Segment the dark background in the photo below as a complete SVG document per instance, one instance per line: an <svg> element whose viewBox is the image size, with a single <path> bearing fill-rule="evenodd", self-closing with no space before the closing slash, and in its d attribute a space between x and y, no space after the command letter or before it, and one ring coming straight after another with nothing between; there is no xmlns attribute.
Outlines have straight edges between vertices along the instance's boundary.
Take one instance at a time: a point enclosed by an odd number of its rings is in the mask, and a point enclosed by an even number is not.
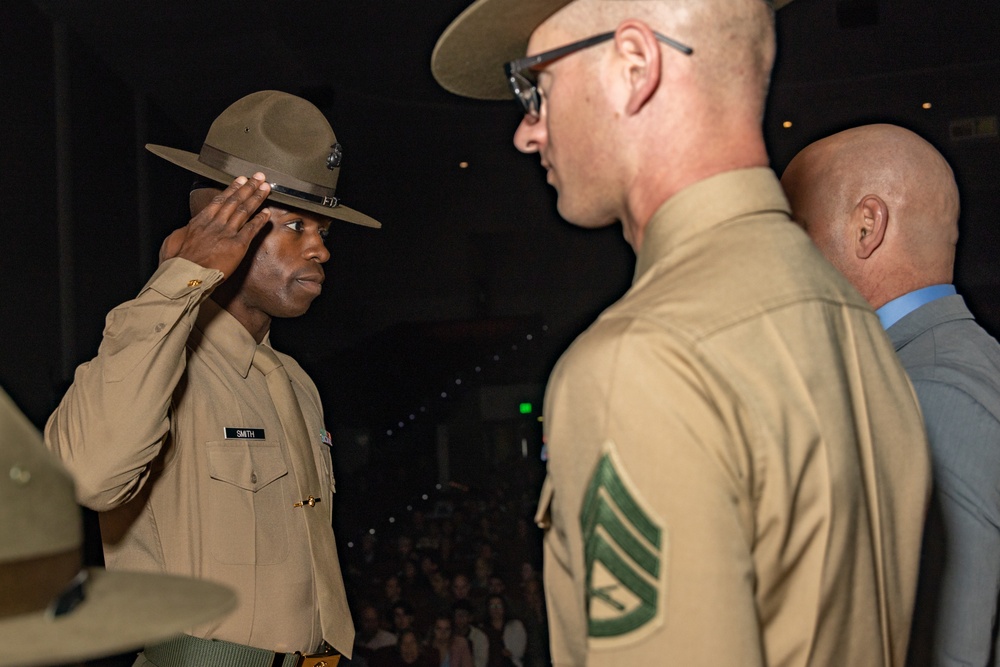
<svg viewBox="0 0 1000 667"><path fill-rule="evenodd" d="M545 378L560 350L629 284L634 260L617 227L586 233L560 221L537 159L518 155L510 139L519 117L513 104L470 101L443 92L431 79L428 60L437 37L468 0L125 1L121 0L4 0L0 5L0 213L3 217L3 250L0 254L0 383L40 426L71 379L74 366L95 355L107 311L135 295L153 270L161 238L186 221L186 193L191 176L142 150L148 141L197 151L212 119L234 100L256 90L274 88L305 96L325 111L345 150L338 197L383 222L383 230L334 225L326 291L306 317L274 324L274 344L297 357L318 383L337 442L339 539L345 544L443 484L486 487L520 463L540 469L538 415ZM797 0L778 12L779 54L764 129L776 172L806 143L845 127L873 121L894 122L921 133L944 153L956 170L963 199L957 282L979 319L993 332L1000 331L998 243L998 108L1000 3L983 0Z"/></svg>

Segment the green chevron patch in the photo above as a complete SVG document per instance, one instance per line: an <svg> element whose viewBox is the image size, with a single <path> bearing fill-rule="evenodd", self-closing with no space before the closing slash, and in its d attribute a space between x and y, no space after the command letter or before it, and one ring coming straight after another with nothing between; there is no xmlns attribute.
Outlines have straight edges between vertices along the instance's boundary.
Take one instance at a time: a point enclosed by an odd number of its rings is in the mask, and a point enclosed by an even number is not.
<svg viewBox="0 0 1000 667"><path fill-rule="evenodd" d="M580 517L586 568L588 631L592 638L613 638L632 634L647 626L656 619L662 602L665 569L663 561L664 539L663 530L651 513L643 509L641 501L629 488L628 480L619 472L620 464L612 448L602 456L587 488Z"/></svg>

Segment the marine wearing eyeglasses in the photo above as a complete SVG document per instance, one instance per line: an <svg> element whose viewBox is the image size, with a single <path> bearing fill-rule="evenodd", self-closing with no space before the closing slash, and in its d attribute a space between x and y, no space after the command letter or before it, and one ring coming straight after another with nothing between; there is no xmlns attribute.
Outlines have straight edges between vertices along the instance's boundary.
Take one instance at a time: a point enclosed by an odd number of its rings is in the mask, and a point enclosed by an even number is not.
<svg viewBox="0 0 1000 667"><path fill-rule="evenodd" d="M718 666L898 665L905 656L929 477L926 444L913 394L875 315L855 291L824 261L789 217L788 204L769 163L760 126L775 49L772 8L761 0L477 0L445 30L432 55L432 71L445 89L475 98L516 99L524 113L513 137L519 151L538 155L565 219L584 228L618 223L637 256L633 285L563 355L549 379L544 409L549 468L536 519L545 530L544 572L553 665L705 665Z"/></svg>
<svg viewBox="0 0 1000 667"><path fill-rule="evenodd" d="M525 115L537 119L540 111L541 102L536 83L533 79L539 69L552 62L575 52L602 43L615 37L615 32L611 30L546 52L513 60L504 65L504 69L514 96L523 108ZM694 49L654 31L654 36L659 40L686 55L691 55Z"/></svg>

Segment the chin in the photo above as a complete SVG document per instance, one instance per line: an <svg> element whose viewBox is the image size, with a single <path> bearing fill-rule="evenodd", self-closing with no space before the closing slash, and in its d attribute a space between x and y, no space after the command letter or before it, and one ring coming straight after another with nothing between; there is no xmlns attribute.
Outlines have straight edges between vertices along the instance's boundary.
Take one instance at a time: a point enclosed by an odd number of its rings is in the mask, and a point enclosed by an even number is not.
<svg viewBox="0 0 1000 667"><path fill-rule="evenodd" d="M557 200L557 211L563 219L572 224L579 226L585 226L581 224L583 218L579 212L574 210L565 196L559 196Z"/></svg>
<svg viewBox="0 0 1000 667"><path fill-rule="evenodd" d="M593 229L605 227L615 222L615 220L602 218L595 215L596 209L588 209L582 210L574 208L567 203L564 204L564 199L560 198L557 205L557 211L563 219L577 227L588 229Z"/></svg>
<svg viewBox="0 0 1000 667"><path fill-rule="evenodd" d="M594 207L590 205L586 198L576 197L566 188L561 189L557 188L557 196L556 205L557 211L562 218L571 224L582 227L591 227L592 225L588 223L588 219L593 216L594 211Z"/></svg>

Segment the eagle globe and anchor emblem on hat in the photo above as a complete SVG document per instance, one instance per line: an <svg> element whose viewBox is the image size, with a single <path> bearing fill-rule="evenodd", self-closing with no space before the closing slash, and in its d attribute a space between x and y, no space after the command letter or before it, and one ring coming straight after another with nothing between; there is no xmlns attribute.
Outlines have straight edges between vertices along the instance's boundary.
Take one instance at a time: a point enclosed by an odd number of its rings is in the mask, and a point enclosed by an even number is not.
<svg viewBox="0 0 1000 667"><path fill-rule="evenodd" d="M327 168L332 170L340 166L343 155L343 146L338 142L330 146L331 151L327 159Z"/></svg>

